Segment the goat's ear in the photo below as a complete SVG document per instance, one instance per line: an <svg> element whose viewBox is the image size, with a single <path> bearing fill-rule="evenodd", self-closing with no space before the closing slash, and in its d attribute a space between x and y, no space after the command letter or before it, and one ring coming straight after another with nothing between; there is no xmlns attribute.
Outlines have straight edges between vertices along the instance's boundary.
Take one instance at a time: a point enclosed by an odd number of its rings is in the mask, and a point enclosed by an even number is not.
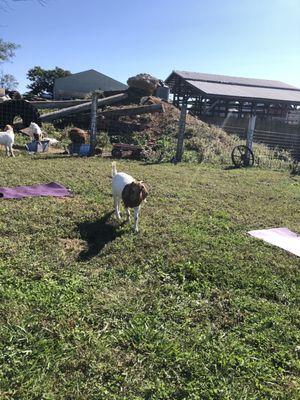
<svg viewBox="0 0 300 400"><path fill-rule="evenodd" d="M141 193L140 191L140 196L141 200L145 200L149 193L145 186L143 185L142 184Z"/></svg>

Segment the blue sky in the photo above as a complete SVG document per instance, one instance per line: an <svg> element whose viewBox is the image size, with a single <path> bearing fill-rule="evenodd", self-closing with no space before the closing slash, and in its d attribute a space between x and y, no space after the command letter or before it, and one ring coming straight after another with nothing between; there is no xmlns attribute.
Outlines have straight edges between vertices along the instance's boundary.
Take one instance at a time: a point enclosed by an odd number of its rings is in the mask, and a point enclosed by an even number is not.
<svg viewBox="0 0 300 400"><path fill-rule="evenodd" d="M185 0L46 0L46 5L42 7L34 0L14 2L10 0L5 0L11 5L1 12L1 36L4 40L16 42L21 45L13 62L1 65L4 72L13 74L20 83L19 88L22 92L26 90L26 71L35 65L39 65L46 69L58 66L76 72L93 68L125 83L128 77L144 71L164 80L174 69L248 77L280 80L300 87L300 0L217 0L213 1Z"/></svg>

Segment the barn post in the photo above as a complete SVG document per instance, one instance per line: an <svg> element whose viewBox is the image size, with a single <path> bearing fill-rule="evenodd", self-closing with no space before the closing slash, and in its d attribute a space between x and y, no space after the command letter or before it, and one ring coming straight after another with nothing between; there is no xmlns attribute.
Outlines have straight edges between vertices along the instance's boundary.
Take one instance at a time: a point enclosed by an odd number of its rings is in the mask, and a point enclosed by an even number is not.
<svg viewBox="0 0 300 400"><path fill-rule="evenodd" d="M178 138L177 145L176 158L176 162L181 162L183 153L183 149L185 130L186 118L187 110L187 106L188 98L184 96L182 102L181 112L180 114L179 125Z"/></svg>
<svg viewBox="0 0 300 400"><path fill-rule="evenodd" d="M247 134L247 139L246 144L247 148L251 150L252 152L253 143L253 139L255 127L256 119L256 114L251 114L249 120ZM250 155L247 149L246 157L247 161L247 165L248 163L249 165Z"/></svg>
<svg viewBox="0 0 300 400"><path fill-rule="evenodd" d="M91 117L90 136L90 155L93 155L95 152L96 141L97 123L97 109L98 93L95 91L92 96L91 111Z"/></svg>

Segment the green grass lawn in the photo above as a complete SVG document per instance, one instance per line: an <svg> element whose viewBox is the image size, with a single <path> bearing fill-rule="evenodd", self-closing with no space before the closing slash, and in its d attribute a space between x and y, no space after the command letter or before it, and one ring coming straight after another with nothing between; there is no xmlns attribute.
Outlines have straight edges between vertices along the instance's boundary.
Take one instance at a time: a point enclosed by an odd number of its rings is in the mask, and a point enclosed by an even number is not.
<svg viewBox="0 0 300 400"><path fill-rule="evenodd" d="M299 380L300 328L299 307L299 258L246 235L247 230L283 226L300 233L300 178L290 178L287 172L257 169L229 170L203 165L145 165L135 162L123 161L118 163L119 168L146 182L150 189L150 195L141 212L140 233L135 236L128 225L119 226L111 215L112 209L110 161L99 158L84 159L31 157L20 155L14 159L6 159L1 152L0 165L1 187L57 181L69 187L75 195L72 199L37 198L18 200L1 200L0 237L0 319L0 399L199 399L299 399Z"/></svg>

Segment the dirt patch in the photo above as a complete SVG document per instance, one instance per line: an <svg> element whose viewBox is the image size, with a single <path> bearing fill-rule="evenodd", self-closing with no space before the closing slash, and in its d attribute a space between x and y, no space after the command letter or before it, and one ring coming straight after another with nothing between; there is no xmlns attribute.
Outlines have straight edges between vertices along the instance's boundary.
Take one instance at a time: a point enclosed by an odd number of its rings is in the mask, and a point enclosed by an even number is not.
<svg viewBox="0 0 300 400"><path fill-rule="evenodd" d="M81 251L85 249L86 247L85 242L82 240L75 238L72 239L68 238L60 238L59 241L63 248L67 251Z"/></svg>

